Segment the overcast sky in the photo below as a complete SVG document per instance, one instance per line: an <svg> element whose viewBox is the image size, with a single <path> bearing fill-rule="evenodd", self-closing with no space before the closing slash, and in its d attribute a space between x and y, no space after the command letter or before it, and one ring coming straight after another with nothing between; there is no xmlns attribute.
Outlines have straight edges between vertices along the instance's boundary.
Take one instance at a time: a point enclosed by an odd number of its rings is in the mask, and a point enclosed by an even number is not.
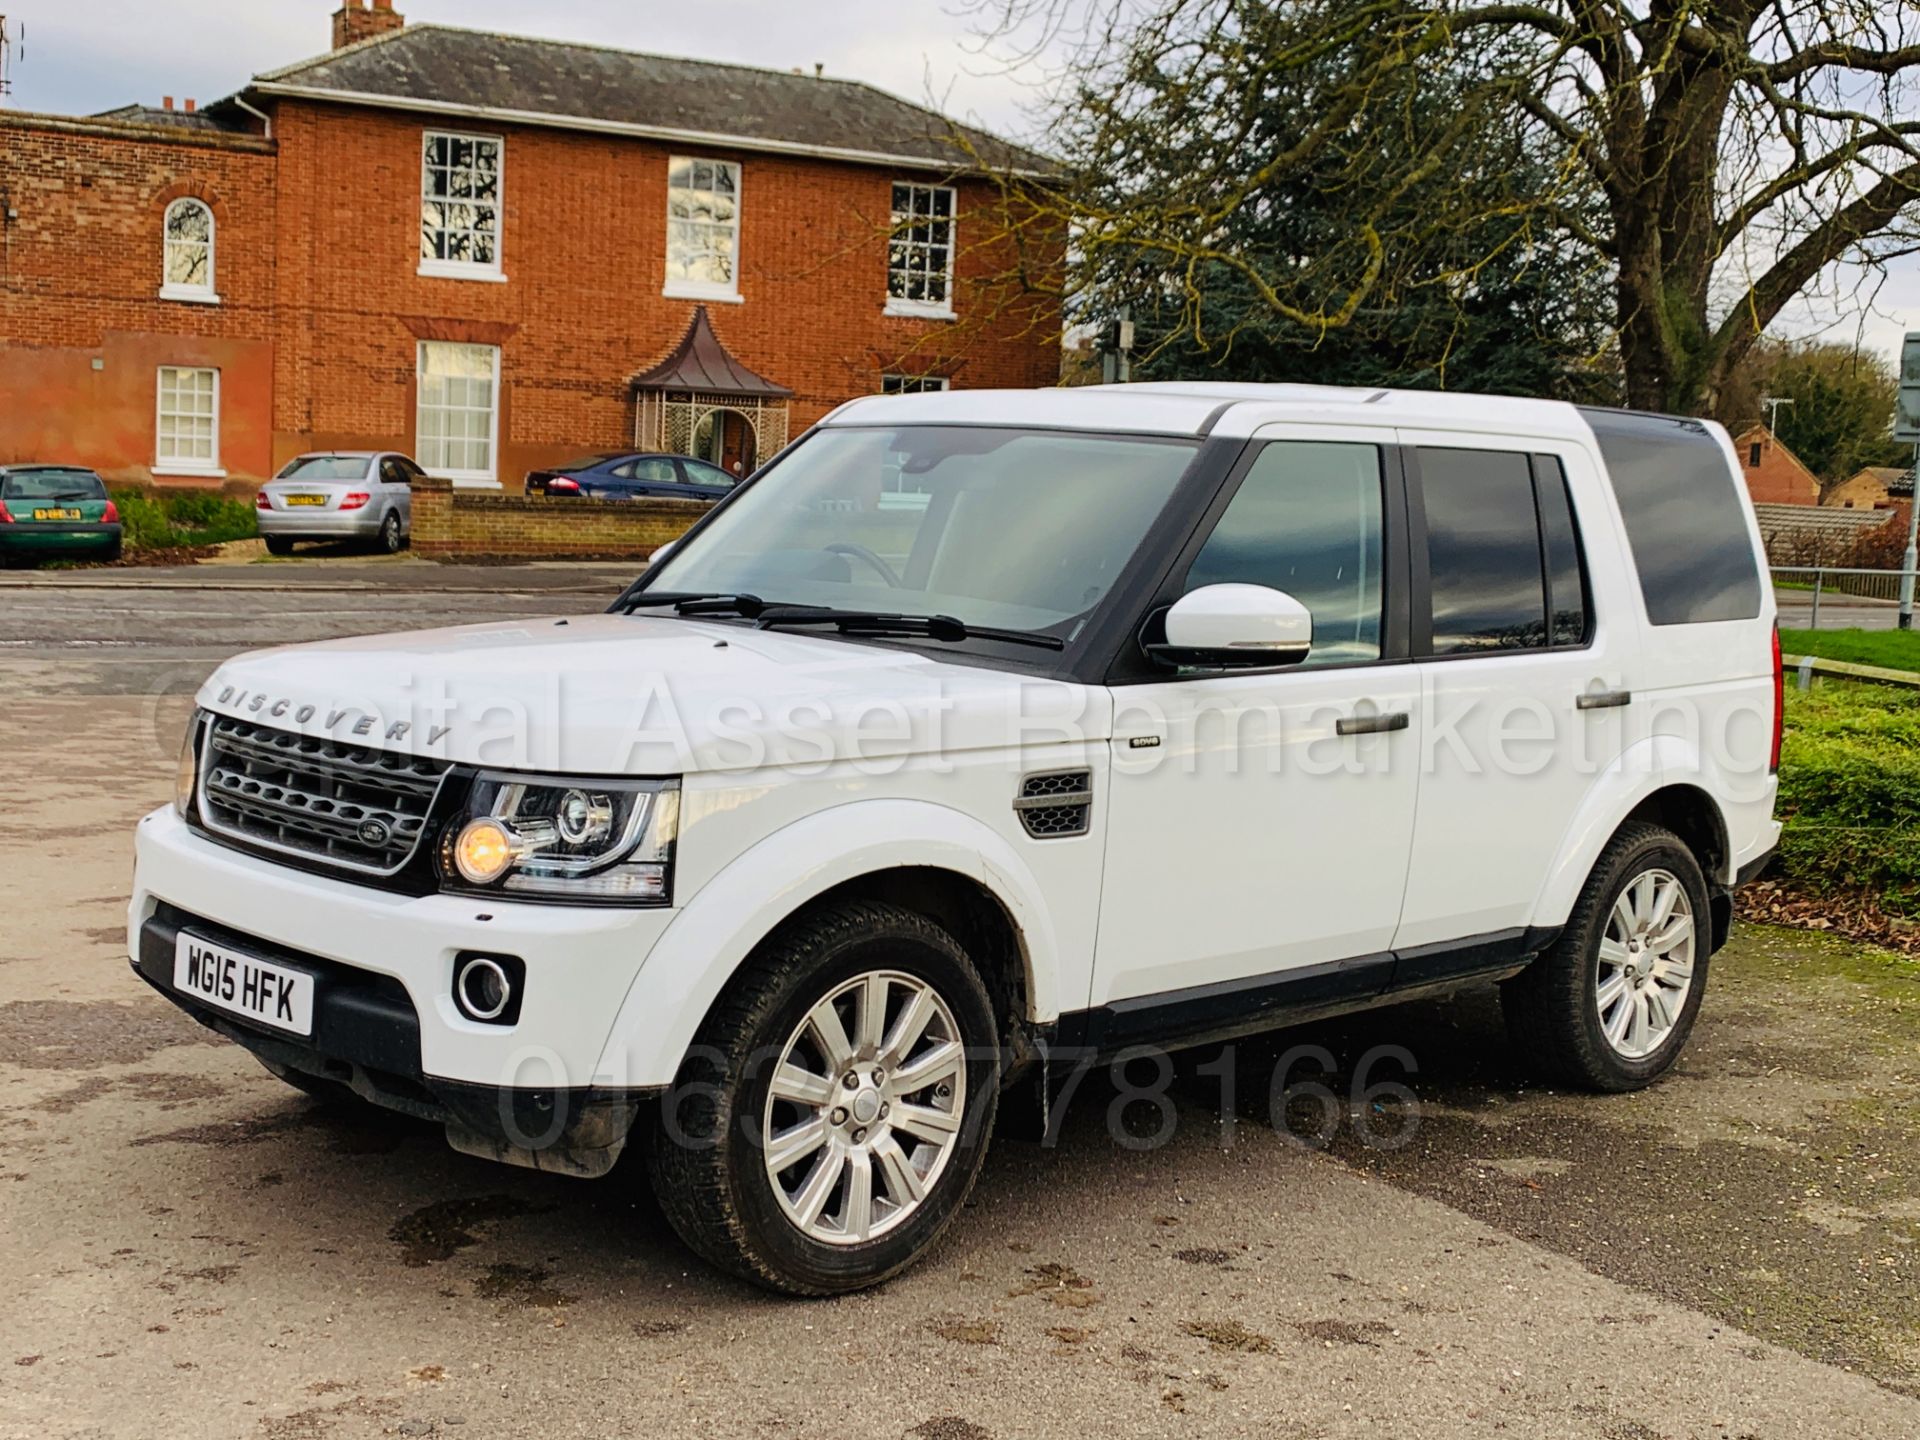
<svg viewBox="0 0 1920 1440"><path fill-rule="evenodd" d="M1019 139L1034 139L1027 111L1032 89L975 43L965 0L489 0L397 0L397 7L413 22L436 22L782 68L823 63L831 74L868 81L913 100L935 100L950 113ZM326 50L335 0L0 0L11 30L25 29L24 52L14 58L14 108L83 114L136 100L157 105L163 93L209 101L231 93L252 75ZM1920 260L1907 259L1880 291L1873 313L1852 297L1837 302L1831 292L1803 300L1777 328L1863 342L1894 357L1905 328L1920 330Z"/></svg>

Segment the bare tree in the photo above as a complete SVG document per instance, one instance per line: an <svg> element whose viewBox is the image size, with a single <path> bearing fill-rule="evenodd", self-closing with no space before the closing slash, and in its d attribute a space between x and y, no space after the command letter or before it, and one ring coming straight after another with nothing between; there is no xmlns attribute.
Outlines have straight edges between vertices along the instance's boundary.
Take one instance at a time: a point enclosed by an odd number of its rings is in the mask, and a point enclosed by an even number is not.
<svg viewBox="0 0 1920 1440"><path fill-rule="evenodd" d="M979 0L992 37L1069 57L1051 94L1050 143L1068 167L1065 183L1008 182L1010 230L1039 215L1072 225L1076 263L1068 290L1099 291L1128 270L1183 297L1197 321L1205 288L1230 274L1276 319L1324 330L1345 325L1378 295L1400 252L1499 211L1524 219L1528 242L1579 245L1613 274L1616 333L1631 405L1702 413L1767 325L1836 265L1874 269L1920 244L1920 0L1278 0ZM1553 182L1493 200L1476 192L1470 214L1404 200L1517 124L1553 159ZM1239 209L1268 202L1285 178L1318 167L1313 183L1344 207L1310 253L1253 254L1223 242ZM1407 103L1413 80L1438 65L1475 74L1442 121Z"/></svg>

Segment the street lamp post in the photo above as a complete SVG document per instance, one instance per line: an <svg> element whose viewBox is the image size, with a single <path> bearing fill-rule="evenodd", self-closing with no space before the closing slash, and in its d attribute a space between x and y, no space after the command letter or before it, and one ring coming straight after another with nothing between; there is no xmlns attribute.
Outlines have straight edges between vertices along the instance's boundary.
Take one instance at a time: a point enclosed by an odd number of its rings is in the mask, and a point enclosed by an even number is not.
<svg viewBox="0 0 1920 1440"><path fill-rule="evenodd" d="M1909 476L1908 533L1900 585L1898 625L1903 631L1912 629L1916 568L1920 561L1920 495L1914 484L1920 481L1920 332L1907 332L1903 339L1901 374L1897 398L1893 439L1915 445L1915 465Z"/></svg>

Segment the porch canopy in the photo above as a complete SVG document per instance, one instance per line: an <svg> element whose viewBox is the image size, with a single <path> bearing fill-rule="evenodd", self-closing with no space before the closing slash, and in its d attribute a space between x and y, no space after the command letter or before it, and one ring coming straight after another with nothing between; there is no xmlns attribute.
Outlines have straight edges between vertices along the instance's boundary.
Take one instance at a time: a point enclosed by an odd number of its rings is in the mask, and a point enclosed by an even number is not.
<svg viewBox="0 0 1920 1440"><path fill-rule="evenodd" d="M788 401L794 392L754 372L730 354L715 333L705 305L697 306L685 333L667 358L633 378L630 385L636 396L635 448L692 455L701 421L720 410L738 412L753 430L756 454L769 456L785 445L788 431Z"/></svg>

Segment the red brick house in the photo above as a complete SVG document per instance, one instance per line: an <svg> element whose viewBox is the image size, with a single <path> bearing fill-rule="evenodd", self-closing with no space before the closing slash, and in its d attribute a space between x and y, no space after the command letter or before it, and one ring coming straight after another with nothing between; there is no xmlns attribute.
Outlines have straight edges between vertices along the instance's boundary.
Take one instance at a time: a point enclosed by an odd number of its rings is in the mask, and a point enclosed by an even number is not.
<svg viewBox="0 0 1920 1440"><path fill-rule="evenodd" d="M89 464L113 478L197 484L258 479L307 448L402 448L457 484L517 486L524 471L596 449L666 447L747 469L845 398L894 387L1053 384L1059 371L1055 302L1008 289L1006 255L985 212L995 190L986 169L1044 174L1044 159L859 83L433 26L406 26L387 0L347 0L335 15L332 52L255 78L234 96L198 110L131 107L86 118L0 113L0 410L0 462L31 458Z"/></svg>
<svg viewBox="0 0 1920 1440"><path fill-rule="evenodd" d="M1820 481L1796 455L1764 425L1754 425L1737 437L1734 443L1753 503L1793 504L1813 506L1820 504Z"/></svg>

